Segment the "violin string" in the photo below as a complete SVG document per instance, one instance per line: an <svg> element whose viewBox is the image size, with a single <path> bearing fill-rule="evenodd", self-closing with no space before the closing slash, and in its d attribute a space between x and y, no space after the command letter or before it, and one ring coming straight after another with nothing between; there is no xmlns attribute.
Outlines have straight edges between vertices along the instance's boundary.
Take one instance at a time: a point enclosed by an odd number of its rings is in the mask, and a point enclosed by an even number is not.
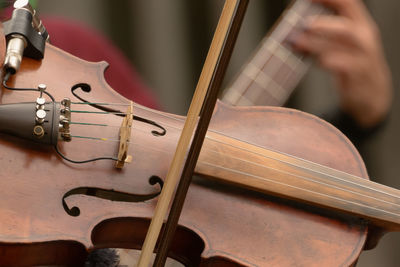
<svg viewBox="0 0 400 267"><path fill-rule="evenodd" d="M282 60L281 58L280 63L281 63L278 69L278 70L283 67L287 62L288 64L288 59L291 57L289 56ZM288 74L284 76L283 82L280 83L282 84L286 84L288 81L290 77L290 75ZM293 68L297 70L300 65L301 61L301 58L300 60L296 60L296 64L294 64ZM267 87L272 83L272 79L270 79L268 83L264 86ZM278 46L274 46L275 53L277 52L278 48ZM303 167L302 168L310 171L314 171ZM285 164L292 165L289 163L285 162ZM370 189L376 191L375 189L369 188ZM379 191L382 193L387 193L385 192ZM272 54L274 54L274 51L272 51ZM258 76L260 73L260 72L256 75ZM342 180L347 182L349 182L346 180ZM328 176L332 177L331 175ZM336 178L338 177L333 177ZM250 163L249 161L248 163ZM324 174L323 172L322 174Z"/></svg>
<svg viewBox="0 0 400 267"><path fill-rule="evenodd" d="M367 185L361 185L357 183L350 180L326 173L321 170L321 171L314 169L309 168L296 164L272 157L265 155L243 148L239 148L231 144L217 140L209 136L208 139L221 144L233 147L233 148L240 149L247 152L247 153L251 153L261 157L270 159L271 160L276 161L287 166L292 167L299 168L310 173L314 173L329 177L333 180L337 180L341 182L348 183L362 187L370 190L376 192L390 196L396 198L400 200L400 196L398 196L370 187ZM313 164L316 166L329 168L325 166L299 158L295 158L302 162L308 162ZM245 162L248 164L258 165L258 166L262 167L264 166L244 160L240 161ZM368 180L356 176L352 176L360 179L360 181L367 182L371 182ZM346 175L351 175L347 173L334 169L330 168L332 170ZM272 169L269 167L263 167L267 169ZM236 158L228 155L227 157ZM292 157L290 154L286 156ZM252 143L244 142L250 144Z"/></svg>
<svg viewBox="0 0 400 267"><path fill-rule="evenodd" d="M71 121L70 124L73 125L73 124L76 125L91 126L97 126L106 127L110 127L110 125L104 124L95 123L81 122L75 122Z"/></svg>
<svg viewBox="0 0 400 267"><path fill-rule="evenodd" d="M396 217L400 217L400 213L395 213L386 210L382 208L377 208L370 205L365 204L338 197L321 193L317 191L305 188L287 184L288 183L283 183L276 180L272 180L267 178L243 172L236 170L215 165L211 163L205 162L201 162L201 163L222 169L226 169L231 172L236 173L243 174L262 181L267 181L271 183L282 185L288 187L302 191L307 192L325 197L326 197L350 204L364 208L368 209L372 209L376 211L385 213L390 214ZM400 205L380 199L372 197L355 192L351 190L347 190L342 188L337 188L337 189L348 192L353 194L357 194L363 197L367 197L393 206L400 206ZM280 170L275 170L279 173L286 173ZM321 183L322 184L329 187L335 188L330 185L325 184ZM295 175L294 176L298 178L304 179L305 178ZM289 175L293 175L293 174L288 173ZM268 168L271 169L273 168Z"/></svg>
<svg viewBox="0 0 400 267"><path fill-rule="evenodd" d="M164 126L175 129L178 131L179 131L183 128L175 126L174 126L170 124L164 124ZM212 132L217 133L221 135L229 137L225 134L214 130L209 130ZM137 131L137 130L145 133L147 131L143 130L142 130L136 127L133 127L133 129ZM179 121L183 121L184 120L175 117L171 117L167 116L166 117L174 119ZM292 166L296 166L291 163L289 163L285 162L285 164ZM313 171L303 167L299 166L296 167L300 167L306 170ZM327 175L331 177L331 178L335 178L337 179L339 178L335 177L332 177L332 175ZM347 180L339 179L344 182L348 182ZM168 138L168 136L163 137L166 138ZM214 140L215 141L219 142L220 141ZM228 145L230 144L222 143ZM104 139L108 139L110 138L106 138ZM248 151L246 152L250 152L252 151ZM322 173L326 175L328 174ZM163 115L165 114L160 114ZM114 126L117 127L119 126ZM100 137L99 139L101 139ZM241 141L240 139L239 141ZM243 140L242 142L244 142ZM248 143L247 141L246 143ZM251 144L250 142L249 144ZM261 154L260 156L262 156Z"/></svg>
<svg viewBox="0 0 400 267"><path fill-rule="evenodd" d="M71 125L71 132L79 132L79 128L86 127L92 127L94 128L99 127L103 129L105 128L108 129L120 129L127 128L127 126L116 125L100 124L96 123L80 122L72 122ZM115 134L117 134L117 132L113 132L112 134L114 134L112 137L95 137L91 136L75 135L70 137L73 137L86 139L90 139L102 141L110 141L114 142L113 138L115 138ZM146 130L134 125L131 126L133 134L135 132L139 132L145 134L151 134L151 130L148 129ZM163 136L163 140L167 139L175 139L167 135L165 136ZM171 126L168 130L171 131L174 127L177 131L181 130L179 128ZM102 134L107 133L107 130L102 130ZM178 137L174 138L177 140L178 140Z"/></svg>
<svg viewBox="0 0 400 267"><path fill-rule="evenodd" d="M371 206L334 196L325 194L305 188L300 187L280 182L276 180L272 180L265 177L259 176L238 170L221 166L199 159L199 163L215 167L215 168L224 169L229 171L233 173L237 173L246 175L258 180L265 181L272 183L277 184L303 191L337 200L345 203L354 205L365 208L371 208ZM244 162L248 165L256 165L260 167L265 169L272 170L279 174L291 175L301 180L308 180L325 186L329 188L335 188L352 194L356 194L363 197L372 199L376 201L391 205L392 206L400 206L396 203L390 202L357 192L351 190L345 189L322 182L315 181L311 178L306 177L288 172L283 171L279 169L263 166L263 165L237 158L236 157L237 160ZM383 208L372 208L372 209L399 217L400 215L387 210ZM143 147L143 149L147 150L150 148L138 142L134 142L129 145L135 145ZM159 152L173 155L171 153L161 149L156 149L153 147L149 149ZM213 153L220 154L220 152L215 150L208 150ZM236 158L229 155L227 157Z"/></svg>
<svg viewBox="0 0 400 267"><path fill-rule="evenodd" d="M313 182L327 187L336 189L344 191L349 193L358 195L363 197L368 198L388 204L392 205L399 206L398 204L373 197L352 190L346 189L329 184L319 181L315 180L312 178L283 171L279 169L273 168L266 166L253 162L238 158L231 155L225 155L225 157L229 157L244 163L247 165L252 165L257 166L263 168L267 170L272 170L280 174L290 175L302 180ZM314 170L310 170L306 168L299 166L293 164L279 159L273 158L241 148L239 148L248 152L256 154L265 158L280 162L283 164L297 167L314 172L318 172ZM259 180L268 181L274 183L278 183L290 187L294 187L291 185L285 184L263 177L248 173L244 173L247 175ZM234 169L228 168L222 166L214 165L213 164L200 159L199 158L199 162L207 165L211 165L217 168L221 168L233 172L240 173L240 171ZM399 197L392 194L371 188L364 185L356 184L357 185L363 187L372 191L376 191L382 194L390 196L398 199ZM128 142L131 149L131 145L133 145L141 147L147 150L150 148L139 142ZM354 182L338 178L338 177L323 173L322 174L330 177L334 179L337 179L354 184ZM159 149L155 149L153 145L150 149L159 152L167 154L171 154L172 153L165 150ZM315 193L320 195L324 195L318 192L314 192L308 189L302 188L297 188L297 189ZM209 138L211 140L236 148L236 147L230 144ZM221 154L221 152L213 149L210 149L207 151L216 154ZM351 203L347 200L335 197L326 195L326 196L340 200ZM117 142L119 141L114 139L109 141Z"/></svg>
<svg viewBox="0 0 400 267"><path fill-rule="evenodd" d="M71 104L82 105L89 105L118 106L130 106L132 103L119 103L99 102L71 102ZM108 114L127 115L123 112L103 112L85 111L71 110L71 112L82 113ZM275 74L279 73L279 70L283 67L289 63L290 55L283 59L278 56L280 59L279 61L280 63ZM275 46L269 49L272 55L276 55L281 48L282 44L281 45ZM295 70L301 65L303 57L296 61L292 68ZM285 75L281 84L282 86L288 82L291 76L288 74ZM266 87L271 86L274 81L273 79L269 79L267 83L262 86ZM138 108L140 107L146 110L155 111L143 106L138 106L135 102L133 107ZM162 113L163 116L170 118L176 118L172 116L168 116ZM261 70L259 71L256 77L261 73ZM288 50L289 54L291 52ZM264 64L263 68L266 66ZM255 80L251 81L254 82ZM267 60L266 63L267 65Z"/></svg>
<svg viewBox="0 0 400 267"><path fill-rule="evenodd" d="M115 136L111 137L99 137L93 136L75 135L71 135L72 138L87 139L87 140L98 141L115 142L119 142L120 140L115 138ZM144 134L146 134L150 132L139 128L136 128L132 127L132 132L140 132ZM164 137L163 141L170 140L176 141L177 143L178 137L177 135L176 138L168 136L164 136ZM119 128L124 128L126 127L114 126L108 126L106 127ZM134 139L134 137L131 137L131 139ZM127 142L128 144L131 142Z"/></svg>
<svg viewBox="0 0 400 267"><path fill-rule="evenodd" d="M364 207L369 207L362 204L343 199L336 197L323 194L319 192L312 191L308 189L295 187L291 185L280 183L282 185L313 193L319 195L327 196L327 197L336 199L347 203ZM296 177L300 179L309 179L302 176L297 175L288 173L281 170L263 166L258 164L241 159L237 159L244 162L249 165L256 164L263 168L275 170L278 173L282 173L291 175ZM369 198L392 205L399 206L398 204L375 198L371 197L367 195L349 190L339 188L337 189L342 190L365 197ZM278 183L280 182L270 180L264 177L256 176L252 174L246 173L245 174L259 180L269 181L274 183ZM150 148L146 146L145 147L142 143L134 142L129 144L140 146L147 150ZM239 172L241 171L220 166L214 165L215 167L220 168L227 169L232 172ZM157 153L170 153L164 150L156 149L153 147L150 149L157 151ZM400 215L381 209L377 209L375 210L382 211L396 216ZM208 165L213 165L212 163L206 162L201 160L198 162ZM336 188L334 186L327 184L318 182L319 183L332 188ZM221 153L214 150L210 150L214 153ZM272 160L277 160L276 158ZM230 156L232 155L227 155Z"/></svg>
<svg viewBox="0 0 400 267"><path fill-rule="evenodd" d="M91 140L104 141L119 142L119 140L106 138L101 137L97 137L83 136L75 135L71 135L71 138L73 138L87 139Z"/></svg>
<svg viewBox="0 0 400 267"><path fill-rule="evenodd" d="M111 112L99 111L95 111L79 110L71 110L71 113L78 113L93 114L97 114L106 115L110 114L117 115L126 115L126 113L122 112Z"/></svg>
<svg viewBox="0 0 400 267"><path fill-rule="evenodd" d="M168 113L159 112L141 105L136 105L134 104L136 108L142 109L150 112L154 114L156 111L156 114L162 117L177 121L178 122L183 122L185 118L181 118L176 116L169 115ZM389 196L399 199L399 197L395 195L379 190L363 185L357 184L358 186ZM323 175L325 175L333 179L344 182L351 183L355 184L355 183L346 179L342 179L338 177L322 172L319 172ZM310 172L315 172L315 170L310 169L306 167L299 166L288 162L281 162L289 166L294 166ZM179 127L166 123L168 124L163 124L164 127L168 127L174 129L178 131L182 129L183 128ZM225 134L221 132L213 130L209 130L212 132L225 136L230 137ZM142 132L147 132L144 130L140 130L142 129L135 128L135 130L138 130ZM164 139L169 137L166 136L162 137L164 138ZM254 153L255 152L247 151L248 152ZM245 141L239 140L240 141L244 142ZM266 156L262 155L260 155L264 157ZM225 145L229 145L231 144L227 144ZM267 168L269 167L264 167Z"/></svg>
<svg viewBox="0 0 400 267"><path fill-rule="evenodd" d="M130 106L130 104L126 103L116 103L100 102L71 102L71 104L82 105L95 105L108 106L112 105L113 106Z"/></svg>
<svg viewBox="0 0 400 267"><path fill-rule="evenodd" d="M311 177L307 177L303 175L294 174L280 169L270 167L243 159L235 157L230 154L225 154L224 158L225 157L237 160L251 166L251 165L259 167L267 170L271 170L279 174L288 175L292 176L304 181L307 181L330 188L336 189L345 192L350 193L354 195L358 195L364 198L368 198L373 200L394 206L400 207L400 204L393 202L386 201L386 200L377 198L373 196L362 193L349 189L330 184L323 181L319 181ZM200 163L212 166L216 168L224 169L231 172L236 173L244 174L258 180L267 181L273 183L278 184L308 192L319 195L324 196L352 204L355 204L364 207L370 207L363 204L330 195L323 194L323 193L300 187L280 182L276 180L269 179L265 177L259 176L245 172L242 172L236 169L229 168L217 165L214 163L207 162L203 160L199 160ZM363 185L361 185L362 187L370 190L376 192L393 197L399 200L399 197L395 195ZM280 162L286 165L291 165L296 166L285 161L278 159L255 153L263 157L271 159L271 160ZM340 179L338 177L316 171L316 172L330 177L336 179ZM383 211L399 217L400 215L386 210ZM347 180L342 179L342 181L351 183L360 187L360 185ZM234 147L233 145L222 142L216 140L214 141L218 142ZM221 154L221 151L210 151L213 153L217 153ZM299 168L304 169L314 172L314 171L307 168L301 167ZM383 209L373 208L376 210L381 210ZM246 150L246 149L239 148L239 149ZM247 151L253 153L253 151Z"/></svg>
<svg viewBox="0 0 400 267"><path fill-rule="evenodd" d="M179 127L169 124L164 124L165 127L168 127L174 129L178 131L181 131L182 129L183 128ZM230 137L225 134L218 131L213 130L209 130L212 132L217 133L224 136L228 137ZM132 128L136 131L140 131L146 133L146 131L133 126ZM183 121L184 120L179 118L167 116L166 117L174 119L179 121ZM108 138L97 138L98 140L105 139L110 139ZM164 139L169 137L169 135L168 135L164 137ZM121 127L119 126L108 126L111 127ZM285 163L291 165L293 164L287 163ZM94 124L88 124L91 125L96 125ZM164 116L166 115L162 114L160 114ZM216 141L218 140L213 140ZM228 145L230 144L225 144ZM249 152L251 151L246 151ZM83 122L82 124L84 124ZM240 139L239 141L241 141ZM246 143L248 143L247 141ZM249 144L251 144L250 142Z"/></svg>
<svg viewBox="0 0 400 267"><path fill-rule="evenodd" d="M325 175L331 178L331 179L343 182L350 183L360 186L361 188L365 188L371 190L371 191L381 193L381 194L393 197L400 199L400 196L395 195L384 191L375 189L363 184L361 185L351 181L337 177L333 175L328 174L320 170L320 174ZM157 111L157 115L166 118L180 122L184 122L184 118L182 118L175 116L169 115L168 113L158 112ZM284 164L288 166L294 166L310 172L315 172L315 170L297 165L292 164L294 163L285 162L281 162ZM231 138L233 138L223 133L222 132L215 130L211 129L208 131L215 133ZM179 131L182 128L169 124L163 124L164 127L170 127L175 129ZM154 113L154 110L144 106L139 106L136 108L138 108ZM242 142L257 146L257 144L253 144L239 139L234 138L235 139ZM321 166L328 168L328 167L315 163L313 163L313 164ZM361 181L370 182L366 179L362 179ZM347 173L339 171L339 172L349 175ZM310 162L302 159L300 160ZM339 170L337 170L330 168L331 169L337 171ZM249 152L254 153L251 151L246 151ZM360 177L355 176L358 178ZM231 144L226 144L229 145ZM262 156L264 155L259 155ZM292 155L287 155L290 156Z"/></svg>
<svg viewBox="0 0 400 267"><path fill-rule="evenodd" d="M134 107L134 109L139 109L144 110L162 117L164 118L171 119L176 121L181 122L185 119L184 118L182 119L175 116L170 115L167 113L159 111L143 106L139 104L133 103ZM107 114L118 115L126 115L126 113L121 111L115 112L104 112L86 111L76 110L72 111L72 110L70 111L75 113L94 114L102 114L109 115ZM104 105L113 105L126 106L130 106L130 104L122 103L108 103L104 102ZM71 103L78 104L85 104L89 105L92 103L86 102L73 102ZM174 127L174 126L166 124L166 126L169 126ZM103 103L98 101L99 105ZM93 104L97 104L95 103L93 102Z"/></svg>
<svg viewBox="0 0 400 267"><path fill-rule="evenodd" d="M98 102L71 102L71 104L84 105L104 105L125 106L129 106L132 104L130 103L120 103ZM105 112L81 111L76 110L71 112L80 113L84 113L91 114L89 113L100 114L107 114L126 115L126 113L122 112ZM287 64L290 57L291 56L289 56L284 59L280 58L279 62L280 62L279 66L278 71L286 64ZM135 108L141 108L145 110L154 112L155 111L144 106L139 106L135 103L133 103ZM302 62L303 57L299 60L297 60L293 68L294 69L298 69ZM290 76L288 73L287 75L285 75L282 82L281 83L282 85L286 84L289 80ZM277 54L278 50L281 46L273 46L273 49L270 49L272 54ZM164 113L159 113L159 115L161 115L170 119L177 119L177 118L173 116L169 116ZM267 87L272 85L273 79L271 79L263 86ZM256 75L259 76L260 72Z"/></svg>
<svg viewBox="0 0 400 267"><path fill-rule="evenodd" d="M70 125L74 125L74 127L82 127L89 126L96 127L100 127L104 128L105 127L114 128L118 128L118 129L122 128L126 128L128 126L114 125L100 123L82 122L70 122Z"/></svg>
<svg viewBox="0 0 400 267"><path fill-rule="evenodd" d="M106 105L113 105L128 106L131 104L115 103L100 103L102 102L95 103L91 103L73 102L73 104L77 104L81 105L85 104L89 105L91 104ZM83 113L106 114L117 114L126 115L122 112L97 112L75 111L71 112ZM164 113L157 113L157 114L167 118L179 121L183 120L173 116L169 116ZM352 183L352 182L347 180L343 180L337 177L324 173L321 174L329 176L333 178ZM278 172L285 173L286 172L268 167L262 166L261 167L269 169L273 169L273 170ZM391 194L385 192L379 191L379 192L393 197L398 198L398 197ZM179 130L181 128L166 124L166 126ZM237 159L247 163L248 164L256 164L253 162L251 162L240 159ZM215 166L213 167L225 168L223 167L217 166L210 163L202 162L202 163ZM266 179L263 177L255 176L251 174L247 174L259 179ZM155 111L142 106L140 108L153 112ZM378 191L378 190L362 185L364 187L374 191ZM107 126L105 125L101 125L91 124L87 123L86 125L99 126ZM286 74L284 83L286 83L289 77ZM301 167L303 169L310 171L316 171L307 168ZM307 178L296 175L295 176L302 179L306 179ZM118 140L105 139L109 141L117 142ZM293 165L293 164L286 162L281 162L288 165ZM235 170L227 168L231 171L235 172L239 172ZM96 138L97 140L102 140L106 138ZM91 138L89 137L83 137L79 136L79 138ZM351 191L349 192L359 194L359 193ZM214 153L220 153L215 151L211 151ZM223 143L226 145L231 145L229 144ZM141 145L138 142L137 145ZM260 155L264 157L266 155ZM306 188L301 190L307 190ZM290 185L285 184L289 187ZM217 131L212 131L217 133ZM130 143L131 145L135 143ZM318 193L317 191L313 193ZM92 140L95 140L93 137ZM85 123L81 123L82 125ZM214 140L218 142L220 141ZM276 160L278 159L273 159ZM297 188L300 189L302 188ZM368 197L370 196L365 196ZM389 203L392 204L394 203ZM393 204L396 205L398 204Z"/></svg>
<svg viewBox="0 0 400 267"><path fill-rule="evenodd" d="M265 166L261 164L253 162L243 159L228 155L224 156L229 158L234 159L244 163L247 165L253 165L268 170L272 170L278 172L276 173L281 173L291 175L304 180L317 183L339 189L341 188L334 185L330 185L326 183L301 175L294 174L289 172L274 168ZM350 183L354 185L360 186L361 185L348 180L339 178L339 177L331 175L321 172L293 164L283 160L267 156L251 151L242 148L238 148L240 149L269 159L273 161L276 161L283 164L288 165L312 172L319 173L319 174L327 176L331 178L340 180L344 182ZM388 194L385 192L366 186L363 187L373 191L378 191L379 193L386 194L392 197L400 199L400 197L392 194ZM361 196L373 198L367 195L364 195L357 192L347 191L357 194ZM213 140L215 141L233 147L231 144L224 143L217 140ZM220 154L222 153L211 149L211 152ZM221 167L227 170L236 171L235 169L230 169L225 167ZM400 204L396 204L391 202L386 202L395 205L400 206ZM257 176L261 179L264 177ZM203 161L202 163L208 163ZM211 162L207 164L212 164ZM345 191L348 189L343 189ZM312 177L312 173L310 174ZM234 148L238 149L237 147Z"/></svg>

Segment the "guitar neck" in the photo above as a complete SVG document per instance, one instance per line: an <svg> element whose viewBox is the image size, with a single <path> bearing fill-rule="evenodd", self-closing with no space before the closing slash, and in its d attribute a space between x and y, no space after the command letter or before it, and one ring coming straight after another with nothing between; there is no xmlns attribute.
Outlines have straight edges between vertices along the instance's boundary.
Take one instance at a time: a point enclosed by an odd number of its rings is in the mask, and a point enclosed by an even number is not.
<svg viewBox="0 0 400 267"><path fill-rule="evenodd" d="M325 10L322 6L310 3L308 0L295 0L291 6L286 10L272 32L263 39L259 48L234 81L227 89L221 101L231 105L248 106L258 105L281 106L285 103L296 86L308 69L310 64L306 58L302 55L293 51L287 41L289 36L295 32L301 30L301 26L304 19L308 16L321 14Z"/></svg>

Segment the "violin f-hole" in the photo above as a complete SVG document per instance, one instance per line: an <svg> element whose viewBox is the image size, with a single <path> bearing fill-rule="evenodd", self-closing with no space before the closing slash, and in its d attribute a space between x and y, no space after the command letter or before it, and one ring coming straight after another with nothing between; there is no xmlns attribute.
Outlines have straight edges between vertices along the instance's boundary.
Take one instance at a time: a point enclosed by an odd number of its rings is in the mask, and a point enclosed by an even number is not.
<svg viewBox="0 0 400 267"><path fill-rule="evenodd" d="M116 191L112 189L105 189L93 187L80 187L72 189L65 193L62 199L62 205L66 213L71 216L76 217L81 214L79 207L75 206L69 208L65 200L70 196L77 195L83 195L95 197L107 200L123 202L129 202L133 203L142 202L155 198L159 195L163 186L163 180L159 177L154 175L149 178L149 185L154 186L159 185L159 189L157 192L150 194L144 194L142 195Z"/></svg>
<svg viewBox="0 0 400 267"><path fill-rule="evenodd" d="M125 113L119 110L107 107L101 104L97 103L92 103L86 100L81 96L77 94L76 90L79 89L87 93L91 92L91 87L89 84L85 83L79 83L71 87L71 93L78 99L84 103L88 104L88 105L100 110L111 113L117 116L124 117ZM150 132L155 136L164 136L166 133L166 129L162 126L156 122L136 115L133 115L133 120L139 121L156 127L160 129L158 131L154 130Z"/></svg>

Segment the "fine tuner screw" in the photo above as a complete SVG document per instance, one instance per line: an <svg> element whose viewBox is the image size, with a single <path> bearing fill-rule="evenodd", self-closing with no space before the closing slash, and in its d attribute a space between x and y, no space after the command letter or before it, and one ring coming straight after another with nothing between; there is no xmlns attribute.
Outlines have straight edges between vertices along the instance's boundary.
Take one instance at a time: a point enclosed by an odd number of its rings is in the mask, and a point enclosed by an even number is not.
<svg viewBox="0 0 400 267"><path fill-rule="evenodd" d="M39 84L38 87L39 92L40 90L40 95L36 100L36 104L37 104L36 106L37 110L42 109L44 109L44 106L46 102L45 98L43 98L43 93L46 89L48 87L44 84Z"/></svg>
<svg viewBox="0 0 400 267"><path fill-rule="evenodd" d="M46 111L42 109L40 109L36 111L36 122L39 124L43 124L46 116Z"/></svg>
<svg viewBox="0 0 400 267"><path fill-rule="evenodd" d="M38 85L38 89L40 92L40 97L42 97L43 93L47 88L46 84L40 84Z"/></svg>
<svg viewBox="0 0 400 267"><path fill-rule="evenodd" d="M45 98L43 97L43 93L46 89L48 87L44 84L39 84L37 88L40 92L40 96L36 99L36 107L35 118L36 124L33 129L33 135L40 139L44 136L45 132L43 126L47 114L45 110L45 106L46 102Z"/></svg>
<svg viewBox="0 0 400 267"><path fill-rule="evenodd" d="M71 141L70 127L71 117L71 111L70 109L71 105L71 101L69 98L65 98L61 101L61 105L63 106L60 111L59 125L60 139L67 142Z"/></svg>

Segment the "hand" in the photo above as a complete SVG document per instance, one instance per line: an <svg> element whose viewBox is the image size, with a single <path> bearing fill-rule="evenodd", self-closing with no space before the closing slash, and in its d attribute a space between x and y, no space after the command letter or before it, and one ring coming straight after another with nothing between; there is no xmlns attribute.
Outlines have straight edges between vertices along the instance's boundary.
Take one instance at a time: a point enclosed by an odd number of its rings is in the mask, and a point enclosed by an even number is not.
<svg viewBox="0 0 400 267"><path fill-rule="evenodd" d="M322 67L332 72L337 83L341 108L358 122L361 127L368 128L374 127L386 117L391 105L392 93L392 85L390 71L385 59L378 28L361 0L312 0L312 1L326 6L334 11L336 15L324 15L308 18L305 24L305 31L297 35L292 41L294 49L314 56Z"/></svg>

